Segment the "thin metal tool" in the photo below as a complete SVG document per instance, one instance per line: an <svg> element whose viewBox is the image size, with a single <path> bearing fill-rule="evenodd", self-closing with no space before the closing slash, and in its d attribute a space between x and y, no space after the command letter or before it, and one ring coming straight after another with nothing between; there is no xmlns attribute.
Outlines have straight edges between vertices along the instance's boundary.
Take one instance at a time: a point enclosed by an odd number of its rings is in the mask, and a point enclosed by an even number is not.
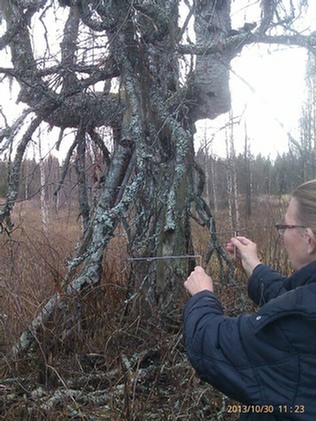
<svg viewBox="0 0 316 421"><path fill-rule="evenodd" d="M148 262L158 260L181 259L188 259L193 258L198 259L199 266L202 266L202 255L180 255L176 256L170 255L166 255L168 256L152 256L142 257L128 258L128 261L146 261Z"/></svg>

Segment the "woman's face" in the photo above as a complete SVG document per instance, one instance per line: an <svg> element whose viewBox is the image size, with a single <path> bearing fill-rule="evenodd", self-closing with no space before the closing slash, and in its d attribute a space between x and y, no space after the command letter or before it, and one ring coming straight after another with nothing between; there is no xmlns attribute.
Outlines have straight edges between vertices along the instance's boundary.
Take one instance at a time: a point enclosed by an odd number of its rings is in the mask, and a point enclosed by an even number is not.
<svg viewBox="0 0 316 421"><path fill-rule="evenodd" d="M305 228L298 228L286 229L284 236L284 244L288 254L294 270L298 270L309 263L313 260L308 252L308 236ZM287 211L285 215L285 224L290 225L301 225L300 221L299 221L297 216L298 212L298 204L296 199L292 198L289 204Z"/></svg>

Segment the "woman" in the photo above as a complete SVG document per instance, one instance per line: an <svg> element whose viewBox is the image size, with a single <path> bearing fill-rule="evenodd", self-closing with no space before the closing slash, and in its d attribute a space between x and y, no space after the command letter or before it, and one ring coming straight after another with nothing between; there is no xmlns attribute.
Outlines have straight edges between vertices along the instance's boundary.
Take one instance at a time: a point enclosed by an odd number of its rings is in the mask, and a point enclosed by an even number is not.
<svg viewBox="0 0 316 421"><path fill-rule="evenodd" d="M260 307L255 314L243 314L237 317L228 317L223 314L220 301L214 293L212 280L201 267L196 267L183 285L192 296L186 306L184 314L184 336L188 357L201 378L241 404L237 406L228 408L229 412L239 410L240 419L299 420L316 420L316 179L299 186L293 193L285 217L284 225L276 226L280 233L284 235L284 244L295 272L291 277L285 277L260 262L257 253L256 244L244 237L232 238L227 245L228 251L232 253L235 248L245 270L249 274L248 293L251 299Z"/></svg>

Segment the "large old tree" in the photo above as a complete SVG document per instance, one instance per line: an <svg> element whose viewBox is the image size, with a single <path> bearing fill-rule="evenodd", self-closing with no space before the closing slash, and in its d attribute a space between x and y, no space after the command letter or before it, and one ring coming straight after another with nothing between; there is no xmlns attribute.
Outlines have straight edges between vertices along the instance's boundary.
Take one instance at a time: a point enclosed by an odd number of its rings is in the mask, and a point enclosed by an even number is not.
<svg viewBox="0 0 316 421"><path fill-rule="evenodd" d="M79 187L79 204L83 225L82 241L76 257L69 265L69 271L63 285L66 298L88 285L97 285L100 281L102 260L108 244L115 234L118 225L124 227L133 268L131 272L131 291L146 286L147 300L163 314L173 314L177 297L192 260L173 257L194 255L190 230L190 215L194 215L200 223L213 232L212 214L201 198L203 190L203 173L195 163L193 140L196 120L212 119L230 109L229 74L231 60L248 44L260 42L302 46L315 52L316 39L307 32L301 34L292 26L307 4L302 0L262 0L253 3L259 19L231 28L231 0L1 0L2 33L0 47L11 56L11 66L1 67L2 83L12 78L19 83L19 101L29 106L14 124L3 124L0 137L2 152L6 147L16 152L9 174L9 194L0 215L0 225L10 231L10 213L16 201L22 161L36 131L44 124L60 130L56 145L68 150L65 160L64 176L71 160L76 159ZM102 155L103 174L97 178L99 197L89 202L86 183L85 162L87 142L94 143ZM22 337L18 347L27 348L38 325L48 319L54 307L65 305L65 299L58 295L49 301L31 327ZM111 128L111 145L104 137L104 128ZM217 246L213 236L205 261ZM75 133L70 140L69 128Z"/></svg>

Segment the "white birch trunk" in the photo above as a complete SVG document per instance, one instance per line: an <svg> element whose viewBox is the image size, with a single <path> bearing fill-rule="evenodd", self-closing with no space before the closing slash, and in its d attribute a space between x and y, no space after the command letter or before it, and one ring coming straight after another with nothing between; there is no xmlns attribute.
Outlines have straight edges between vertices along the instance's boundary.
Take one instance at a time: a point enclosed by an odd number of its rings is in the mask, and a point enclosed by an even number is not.
<svg viewBox="0 0 316 421"><path fill-rule="evenodd" d="M39 162L40 176L40 200L41 218L44 231L47 232L48 230L48 208L45 191L46 182L45 169L45 163L42 155L41 134L39 131L38 138Z"/></svg>
<svg viewBox="0 0 316 421"><path fill-rule="evenodd" d="M234 136L233 115L231 110L230 109L229 115L231 124L230 125L230 155L231 159L232 181L233 204L234 214L234 225L233 229L237 232L238 231L240 218L239 211L238 194L237 177L236 158L236 154L234 144Z"/></svg>
<svg viewBox="0 0 316 421"><path fill-rule="evenodd" d="M232 197L233 199L232 182L232 178L231 161L229 148L228 135L227 131L226 129L225 142L226 146L227 166L226 174L227 176L227 185L226 187L228 199L228 212L229 224L232 230L234 229L233 212L233 207L232 203L233 203Z"/></svg>

